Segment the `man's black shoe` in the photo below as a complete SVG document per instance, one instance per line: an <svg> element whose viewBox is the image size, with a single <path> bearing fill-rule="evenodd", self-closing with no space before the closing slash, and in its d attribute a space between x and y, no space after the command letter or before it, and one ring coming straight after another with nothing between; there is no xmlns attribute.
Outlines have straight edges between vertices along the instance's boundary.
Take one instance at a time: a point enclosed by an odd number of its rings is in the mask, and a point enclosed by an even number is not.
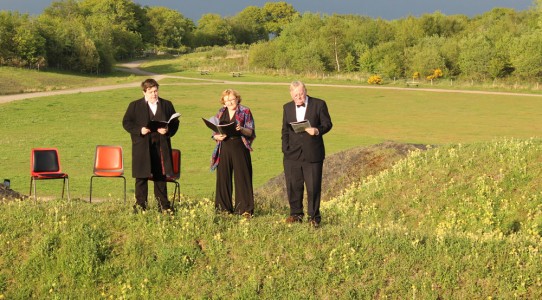
<svg viewBox="0 0 542 300"><path fill-rule="evenodd" d="M294 215L293 216L289 216L289 217L285 219L285 222L289 224L296 223L302 223L302 216L298 216Z"/></svg>

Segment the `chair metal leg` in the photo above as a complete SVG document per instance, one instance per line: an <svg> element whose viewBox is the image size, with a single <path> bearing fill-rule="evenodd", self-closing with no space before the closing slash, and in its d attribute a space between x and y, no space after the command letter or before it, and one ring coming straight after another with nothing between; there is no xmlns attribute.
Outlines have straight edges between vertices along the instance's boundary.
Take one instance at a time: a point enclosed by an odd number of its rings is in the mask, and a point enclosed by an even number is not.
<svg viewBox="0 0 542 300"><path fill-rule="evenodd" d="M62 190L61 199L63 199L65 191L67 191L68 202L69 201L71 200L69 188L69 177L64 177L63 180L63 185ZM36 193L37 187L36 189L37 184L37 180L33 177L31 177L30 182L30 188L29 193L31 197L32 195L32 191L34 195L34 201L37 201L37 191Z"/></svg>
<svg viewBox="0 0 542 300"><path fill-rule="evenodd" d="M35 181L34 177L31 177L30 184L30 195L32 195L32 189L34 193L34 199L35 203L37 201L36 188L36 179Z"/></svg>
<svg viewBox="0 0 542 300"><path fill-rule="evenodd" d="M67 194L68 200L69 201L71 200L70 196L69 185L69 178L68 176L63 179L65 179L66 187ZM63 188L63 194L64 192L64 186Z"/></svg>
<svg viewBox="0 0 542 300"><path fill-rule="evenodd" d="M64 192L66 184L66 177L64 177L63 180L63 184L61 198L62 200L64 196Z"/></svg>
<svg viewBox="0 0 542 300"><path fill-rule="evenodd" d="M68 201L72 201L71 200L69 185L69 178L67 178L67 187L68 197Z"/></svg>
<svg viewBox="0 0 542 300"><path fill-rule="evenodd" d="M174 180L175 188L172 203L172 207L174 207L174 203L176 198L177 198L179 203L180 203L180 186L179 182L175 181Z"/></svg>
<svg viewBox="0 0 542 300"><path fill-rule="evenodd" d="M126 179L123 175L122 177L124 181L124 204L126 204Z"/></svg>
<svg viewBox="0 0 542 300"><path fill-rule="evenodd" d="M177 188L177 194L179 205L180 203L180 185L177 181L176 190Z"/></svg>
<svg viewBox="0 0 542 300"><path fill-rule="evenodd" d="M92 188L93 178L96 176L91 176L90 183L89 203L91 203L92 199Z"/></svg>

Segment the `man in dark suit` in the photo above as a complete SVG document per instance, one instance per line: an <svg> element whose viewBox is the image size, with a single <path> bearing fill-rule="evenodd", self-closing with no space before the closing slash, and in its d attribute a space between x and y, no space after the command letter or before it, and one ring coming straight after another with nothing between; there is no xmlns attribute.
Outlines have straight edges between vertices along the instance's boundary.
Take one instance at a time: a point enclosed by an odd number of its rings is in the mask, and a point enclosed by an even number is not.
<svg viewBox="0 0 542 300"><path fill-rule="evenodd" d="M303 209L304 184L307 190L309 223L314 227L318 227L321 221L320 206L322 175L323 162L325 157L325 151L323 135L331 130L332 124L326 101L308 96L305 85L299 81L293 81L290 86L290 94L293 101L286 103L283 107L282 142L283 161L290 211L290 216L286 219L287 223L302 222L304 214ZM296 133L290 123L307 120L311 123L303 132Z"/></svg>
<svg viewBox="0 0 542 300"><path fill-rule="evenodd" d="M146 79L141 85L144 97L130 103L124 116L123 121L123 126L126 131L130 133L132 144L132 175L135 179L135 186L136 204L133 211L137 211L137 204L143 210L147 209L148 186L148 181L151 177L154 182L154 193L159 203L159 211L171 209L170 201L168 200L167 191L166 176L173 174L173 170L170 138L175 135L179 126L179 122L176 118L170 121L166 127L152 130L148 124L151 120L158 121L168 121L175 112L173 105L170 101L158 97L158 92L159 84L153 79Z"/></svg>

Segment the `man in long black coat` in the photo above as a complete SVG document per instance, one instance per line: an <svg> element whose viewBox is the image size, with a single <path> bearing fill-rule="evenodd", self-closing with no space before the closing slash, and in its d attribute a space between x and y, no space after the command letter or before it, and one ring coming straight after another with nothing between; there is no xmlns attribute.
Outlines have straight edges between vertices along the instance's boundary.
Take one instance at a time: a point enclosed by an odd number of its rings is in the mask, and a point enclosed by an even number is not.
<svg viewBox="0 0 542 300"><path fill-rule="evenodd" d="M173 175L173 170L170 138L175 135L179 126L179 122L177 118L173 119L165 127L156 129L156 131L151 130L148 125L150 121L166 121L170 119L172 115L176 113L172 103L167 100L158 97L158 92L159 84L153 79L146 79L141 85L144 97L130 103L124 116L123 121L123 126L126 131L130 133L132 144L132 175L135 179L135 184L136 204L134 208L139 205L141 209L145 210L147 206L148 188L148 180L152 178L154 182L154 193L159 203L159 210L166 210L171 209L171 205L167 195L166 175Z"/></svg>
<svg viewBox="0 0 542 300"><path fill-rule="evenodd" d="M286 223L302 222L304 213L303 204L304 184L307 190L309 223L316 228L321 222L320 205L323 163L325 158L325 151L323 135L329 132L333 126L326 102L320 99L308 96L305 85L299 81L293 81L290 86L290 94L293 101L289 101L283 107L282 142L283 161L287 191L290 208L290 216L286 219ZM301 132L296 133L290 123L299 122L304 120L310 121L310 126Z"/></svg>

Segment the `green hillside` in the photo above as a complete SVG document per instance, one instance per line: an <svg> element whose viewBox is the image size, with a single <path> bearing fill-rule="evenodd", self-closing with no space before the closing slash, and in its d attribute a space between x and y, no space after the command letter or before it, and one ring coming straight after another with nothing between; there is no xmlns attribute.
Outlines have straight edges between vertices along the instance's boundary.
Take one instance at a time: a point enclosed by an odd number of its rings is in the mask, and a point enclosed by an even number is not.
<svg viewBox="0 0 542 300"><path fill-rule="evenodd" d="M506 299L515 298L536 299L542 296L542 280L539 270L541 263L542 196L540 189L542 140L499 139L492 142L450 145L416 152L379 174L367 177L347 188L344 193L323 204L322 212L325 221L320 229L312 229L306 224L287 225L283 221L284 214L263 209L253 220L215 214L209 199L183 198L176 215L162 215L153 211L137 215L130 214L119 201L91 204L81 201L18 202L9 200L0 205L1 220L0 225L0 297L5 299L58 298L166 299L193 298L222 299L385 299Z"/></svg>

